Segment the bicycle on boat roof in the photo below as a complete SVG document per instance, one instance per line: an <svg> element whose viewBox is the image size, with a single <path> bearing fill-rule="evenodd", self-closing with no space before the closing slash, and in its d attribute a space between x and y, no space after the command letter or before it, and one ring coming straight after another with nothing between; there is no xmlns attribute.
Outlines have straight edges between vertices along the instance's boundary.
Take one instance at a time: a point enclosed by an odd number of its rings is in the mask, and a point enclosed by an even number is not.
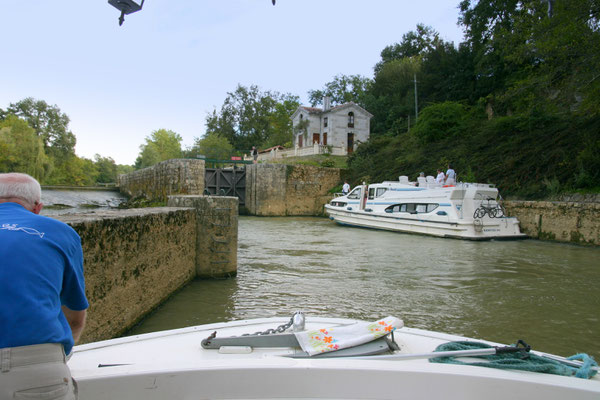
<svg viewBox="0 0 600 400"><path fill-rule="evenodd" d="M492 218L501 218L507 216L504 207L495 199L487 197L484 201L483 198L479 207L474 211L473 218L476 219L481 219L487 214ZM483 203L486 202L486 204Z"/></svg>

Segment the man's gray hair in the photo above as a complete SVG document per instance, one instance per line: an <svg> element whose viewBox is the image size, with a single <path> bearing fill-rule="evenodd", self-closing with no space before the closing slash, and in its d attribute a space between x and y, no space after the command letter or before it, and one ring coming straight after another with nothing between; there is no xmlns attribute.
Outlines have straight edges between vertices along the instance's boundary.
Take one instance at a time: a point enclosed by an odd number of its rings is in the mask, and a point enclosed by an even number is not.
<svg viewBox="0 0 600 400"><path fill-rule="evenodd" d="M2 173L0 176L0 198L19 198L25 200L33 205L41 201L41 187L38 181L29 175L22 173Z"/></svg>

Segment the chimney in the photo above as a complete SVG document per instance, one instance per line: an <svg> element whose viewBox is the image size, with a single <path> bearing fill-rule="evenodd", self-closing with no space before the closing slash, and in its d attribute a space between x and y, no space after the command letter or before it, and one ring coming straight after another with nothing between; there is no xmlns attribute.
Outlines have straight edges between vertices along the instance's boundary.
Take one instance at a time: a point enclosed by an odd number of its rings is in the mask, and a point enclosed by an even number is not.
<svg viewBox="0 0 600 400"><path fill-rule="evenodd" d="M325 96L323 99L323 111L328 111L331 107L331 101L329 96Z"/></svg>

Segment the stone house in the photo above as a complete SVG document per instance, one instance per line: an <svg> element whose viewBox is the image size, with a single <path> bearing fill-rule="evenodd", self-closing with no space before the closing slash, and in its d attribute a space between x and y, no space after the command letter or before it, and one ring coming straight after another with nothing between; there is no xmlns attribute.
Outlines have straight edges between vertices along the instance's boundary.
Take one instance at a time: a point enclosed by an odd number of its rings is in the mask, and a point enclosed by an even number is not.
<svg viewBox="0 0 600 400"><path fill-rule="evenodd" d="M331 146L338 155L336 149L340 149L343 154L353 153L359 143L366 142L370 135L370 121L372 114L356 104L352 102L332 107L329 98L325 96L323 108L308 107L300 106L291 117L294 134L294 147L299 148L313 147L317 144L323 146ZM307 125L299 130L299 125Z"/></svg>

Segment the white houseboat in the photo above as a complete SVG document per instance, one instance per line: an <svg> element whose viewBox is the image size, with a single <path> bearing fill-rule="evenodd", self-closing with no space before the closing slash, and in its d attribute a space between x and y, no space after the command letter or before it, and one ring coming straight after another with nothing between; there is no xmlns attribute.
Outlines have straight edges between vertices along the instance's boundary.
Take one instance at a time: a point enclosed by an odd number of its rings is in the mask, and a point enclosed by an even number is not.
<svg viewBox="0 0 600 400"><path fill-rule="evenodd" d="M381 183L357 186L350 193L335 198L325 205L325 210L331 219L340 224L361 227L445 237L475 240L506 239L526 238L519 230L519 221L514 217L508 217L500 203L498 190L493 185L474 183L458 183L454 185L445 185L437 184L432 177L420 178L417 183L410 182L406 176L401 176L399 181L385 181Z"/></svg>

